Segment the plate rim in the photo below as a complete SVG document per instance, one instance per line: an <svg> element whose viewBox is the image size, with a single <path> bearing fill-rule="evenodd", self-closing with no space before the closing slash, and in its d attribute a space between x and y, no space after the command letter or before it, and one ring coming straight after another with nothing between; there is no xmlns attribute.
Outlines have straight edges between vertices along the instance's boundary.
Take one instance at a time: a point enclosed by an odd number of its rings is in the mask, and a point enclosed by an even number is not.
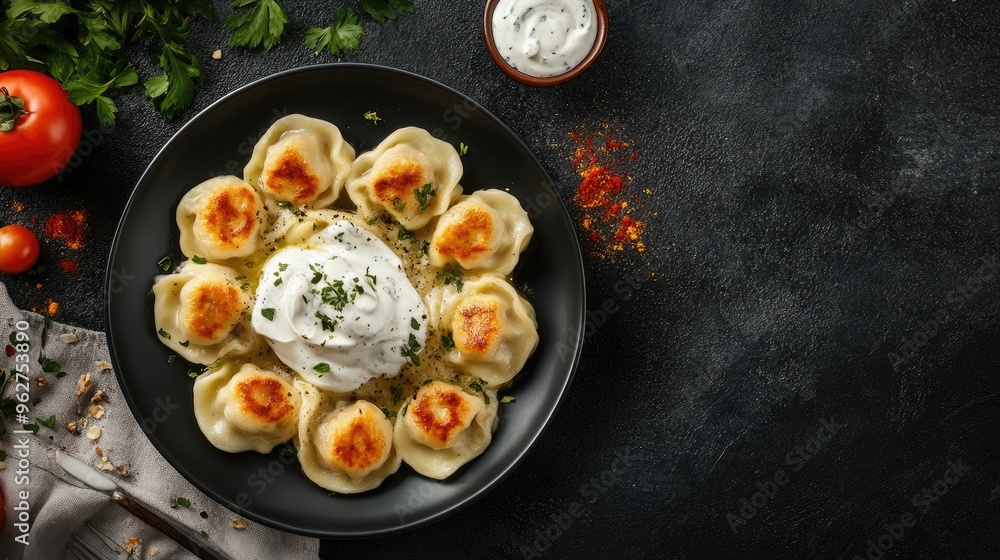
<svg viewBox="0 0 1000 560"><path fill-rule="evenodd" d="M114 265L127 219L139 195L139 187L146 179L154 165L173 145L183 133L204 115L233 98L269 82L302 73L354 70L387 73L418 81L442 90L458 99L473 103L484 116L505 133L539 170L546 181L542 188L549 192L567 223L573 224L572 218L551 176L534 152L513 130L475 99L434 79L402 69L382 65L352 62L348 63L327 63L298 66L268 75L245 84L227 93L202 109L175 131L149 162L130 193L114 233L105 266L104 305L105 331L110 359L121 392L134 419L139 422L140 414L131 391L124 381L115 347L111 304L114 281ZM536 432L520 446L513 461L468 495L450 503L439 512L402 522L398 526L364 531L316 531L291 525L281 520L265 516L224 499L186 469L179 467L159 440L140 430L171 468L212 500L231 511L268 527L299 535L320 538L367 538L404 533L437 522L467 507L498 487L525 459L551 424L552 420L565 401L567 392L579 366L585 339L586 313L586 272L579 237L572 227L571 246L575 250L574 261L578 270L581 316L568 374L559 388L554 405L544 412L543 421Z"/></svg>

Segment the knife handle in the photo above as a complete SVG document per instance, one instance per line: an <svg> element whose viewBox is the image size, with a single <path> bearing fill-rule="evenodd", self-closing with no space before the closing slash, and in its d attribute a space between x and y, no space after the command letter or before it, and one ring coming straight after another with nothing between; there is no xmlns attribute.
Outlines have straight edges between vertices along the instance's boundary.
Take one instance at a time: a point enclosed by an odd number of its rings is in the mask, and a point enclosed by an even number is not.
<svg viewBox="0 0 1000 560"><path fill-rule="evenodd" d="M176 542L199 558L205 560L233 560L223 553L209 549L201 536L177 527L119 489L114 491L111 496L114 502Z"/></svg>

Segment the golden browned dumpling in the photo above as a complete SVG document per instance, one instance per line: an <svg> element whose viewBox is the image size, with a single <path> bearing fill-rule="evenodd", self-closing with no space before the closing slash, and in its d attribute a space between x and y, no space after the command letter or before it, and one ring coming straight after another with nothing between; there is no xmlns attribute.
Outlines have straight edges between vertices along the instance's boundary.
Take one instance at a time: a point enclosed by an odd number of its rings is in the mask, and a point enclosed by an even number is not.
<svg viewBox="0 0 1000 560"><path fill-rule="evenodd" d="M287 377L251 364L244 364L236 373L234 364L227 363L214 370L199 376L194 386L194 402L196 419L202 431L214 446L229 453L252 450L267 454L277 445L291 439L297 434L300 400L299 393Z"/></svg>
<svg viewBox="0 0 1000 560"><path fill-rule="evenodd" d="M354 159L354 150L343 138L338 128L330 122L295 114L281 118L273 124L255 146L250 160L244 170L244 179L270 198L280 202L317 207L330 205L339 195Z"/></svg>
<svg viewBox="0 0 1000 560"><path fill-rule="evenodd" d="M362 492L378 487L385 478L398 470L402 460L392 445L393 427L383 411L370 402L363 400L352 402L339 400L337 395L326 392L304 381L296 381L296 386L302 395L303 405L299 423L298 456L304 474L315 483L329 490L344 493Z"/></svg>
<svg viewBox="0 0 1000 560"><path fill-rule="evenodd" d="M174 274L159 276L154 286L154 320L161 342L189 361L208 364L227 354L238 355L249 351L254 333L245 319L253 307L253 293L242 289L234 271L227 267L211 263L199 264L193 261L185 261Z"/></svg>
<svg viewBox="0 0 1000 560"><path fill-rule="evenodd" d="M423 227L433 218L443 213L461 192L459 184L463 169L458 153L451 144L434 138L426 130L407 126L392 133L372 151L362 154L354 163L347 181L347 191L362 217L369 218L386 211L406 228L415 229Z"/></svg>
<svg viewBox="0 0 1000 560"><path fill-rule="evenodd" d="M394 436L395 446L405 462L422 475L441 480L448 477L462 466L485 451L491 441L497 418L497 400L495 390L481 390L478 394L472 394L454 384L434 381L421 387L413 397L405 402L401 412L397 418Z"/></svg>
<svg viewBox="0 0 1000 560"><path fill-rule="evenodd" d="M433 449L439 449L451 447L461 433L469 427L475 417L485 406L483 398L471 395L455 386L438 381L434 381L421 387L408 407L403 421L411 436L420 443Z"/></svg>
<svg viewBox="0 0 1000 560"><path fill-rule="evenodd" d="M504 339L506 310L507 304L504 299L488 294L476 294L462 299L455 309L451 324L455 346L458 351L468 356L474 356L484 359L494 356Z"/></svg>
<svg viewBox="0 0 1000 560"><path fill-rule="evenodd" d="M429 251L430 264L441 267L454 263L467 270L493 271L508 275L514 268L534 231L526 213L514 196L499 190L476 191L464 197L440 217L435 227Z"/></svg>
<svg viewBox="0 0 1000 560"><path fill-rule="evenodd" d="M226 176L210 179L198 185L186 193L178 205L176 217L180 233L180 244L182 252L189 257L198 256L213 260L222 260L250 255L256 250L265 215L261 198L251 186L238 177Z"/></svg>

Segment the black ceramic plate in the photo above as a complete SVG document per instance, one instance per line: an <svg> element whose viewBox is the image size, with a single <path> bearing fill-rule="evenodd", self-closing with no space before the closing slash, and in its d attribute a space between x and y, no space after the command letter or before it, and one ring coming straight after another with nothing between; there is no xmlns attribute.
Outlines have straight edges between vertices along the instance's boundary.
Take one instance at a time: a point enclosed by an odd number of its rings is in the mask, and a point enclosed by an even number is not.
<svg viewBox="0 0 1000 560"><path fill-rule="evenodd" d="M234 512L282 530L319 537L374 536L410 529L453 513L497 484L525 455L553 415L573 375L582 344L585 294L581 253L570 218L540 163L509 129L471 99L428 79L398 70L367 65L337 64L306 67L274 75L239 89L213 104L180 129L153 160L133 192L113 242L106 279L108 336L112 361L125 397L135 417L158 450L190 482ZM174 211L184 192L214 174L240 174L257 139L279 115L300 113L335 122L359 154L372 148L395 128L416 125L451 143L469 145L462 184L467 192L484 188L509 189L528 211L536 231L515 275L515 282L534 304L539 322L540 345L511 391L517 404L501 407L501 423L487 452L441 483L420 476L404 465L377 490L357 495L331 495L301 475L293 455L221 452L209 444L196 425L192 405L192 381L180 364L167 365L169 350L158 341L153 324L151 288L161 256L170 255L180 262ZM363 116L373 110L384 120L374 125Z"/></svg>

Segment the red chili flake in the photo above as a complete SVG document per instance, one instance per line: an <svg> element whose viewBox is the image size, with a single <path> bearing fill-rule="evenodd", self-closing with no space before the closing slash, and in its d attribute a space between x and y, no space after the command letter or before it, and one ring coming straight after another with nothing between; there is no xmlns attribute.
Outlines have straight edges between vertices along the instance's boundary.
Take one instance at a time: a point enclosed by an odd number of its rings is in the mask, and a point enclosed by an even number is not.
<svg viewBox="0 0 1000 560"><path fill-rule="evenodd" d="M59 261L58 265L63 271L76 277L79 271L79 263L75 261L71 260L64 259Z"/></svg>
<svg viewBox="0 0 1000 560"><path fill-rule="evenodd" d="M7 357L11 357L14 356L15 352L15 348L11 345L7 344L5 348L5 353Z"/></svg>
<svg viewBox="0 0 1000 560"><path fill-rule="evenodd" d="M82 209L64 211L53 214L47 219L45 227L46 233L50 238L63 240L66 245L69 249L77 250L83 247L85 234L87 229L86 216L86 211Z"/></svg>

